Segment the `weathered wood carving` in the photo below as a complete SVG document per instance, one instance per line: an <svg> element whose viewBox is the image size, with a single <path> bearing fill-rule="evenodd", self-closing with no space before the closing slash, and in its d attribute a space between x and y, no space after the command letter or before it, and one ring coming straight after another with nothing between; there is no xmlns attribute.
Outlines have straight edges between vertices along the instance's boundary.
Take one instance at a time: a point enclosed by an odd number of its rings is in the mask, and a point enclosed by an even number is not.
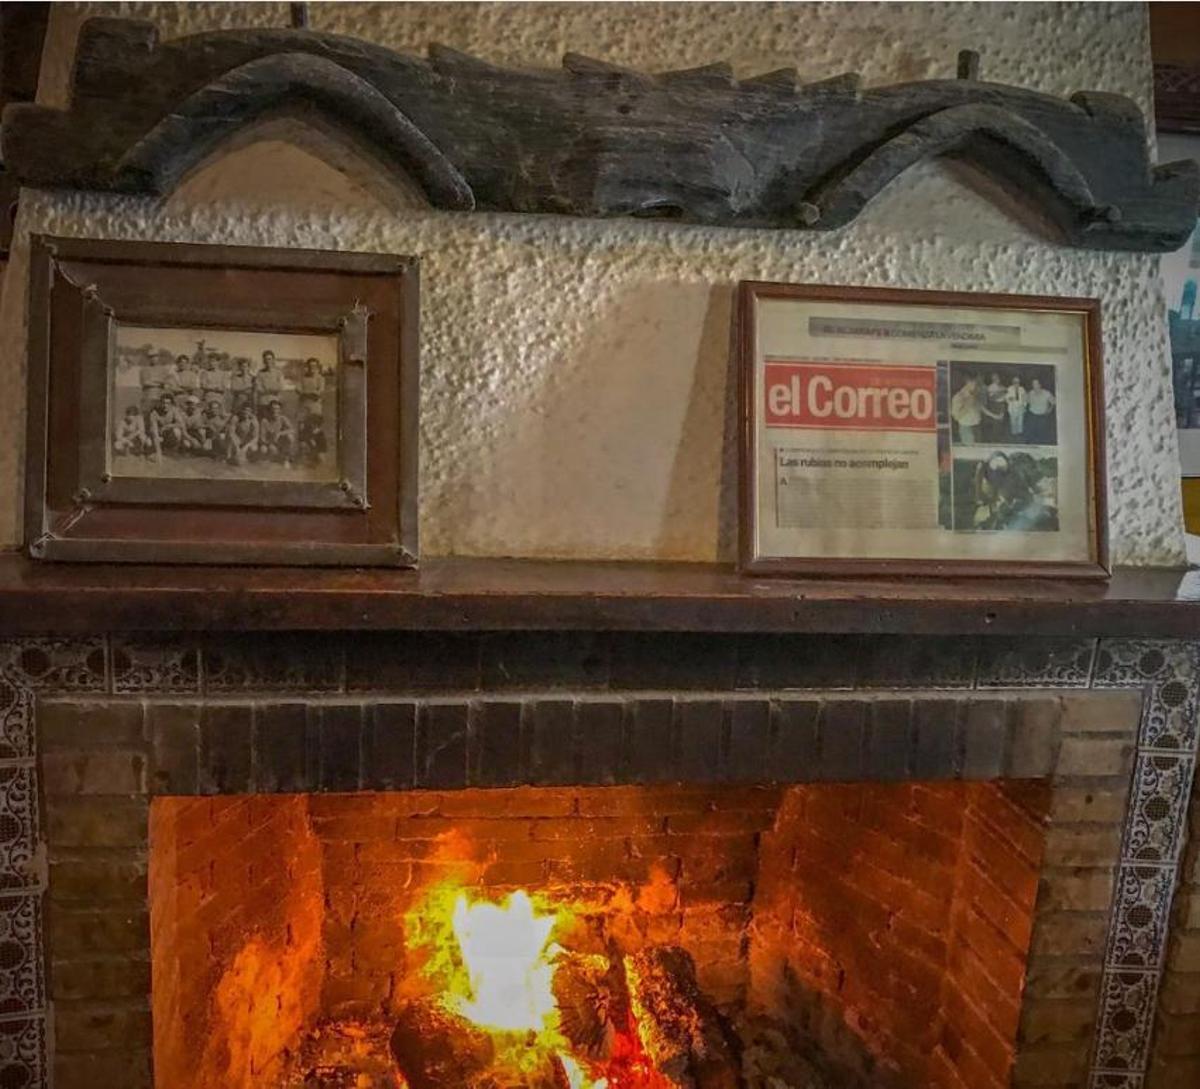
<svg viewBox="0 0 1200 1089"><path fill-rule="evenodd" d="M3 163L26 185L162 194L234 131L264 116L301 113L333 124L386 165L415 179L435 207L600 216L654 216L727 226L835 229L849 223L891 180L922 159L945 154L967 160L1037 207L1069 245L1095 249L1167 251L1181 246L1195 223L1200 173L1191 161L1154 166L1148 160L1144 117L1131 99L1085 91L1067 99L980 80L969 54L959 65L959 78L864 89L855 74L803 85L792 68L737 80L727 64L650 75L569 53L560 70L505 69L437 45L425 60L358 40L300 29L223 30L160 43L151 23L97 17L87 23L79 42L70 110L11 105L3 115Z"/></svg>

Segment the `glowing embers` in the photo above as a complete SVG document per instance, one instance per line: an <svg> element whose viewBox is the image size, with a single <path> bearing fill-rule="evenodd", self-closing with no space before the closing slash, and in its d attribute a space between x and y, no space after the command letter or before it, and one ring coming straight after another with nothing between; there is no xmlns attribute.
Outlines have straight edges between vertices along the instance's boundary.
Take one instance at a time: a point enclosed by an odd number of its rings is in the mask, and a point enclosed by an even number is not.
<svg viewBox="0 0 1200 1089"><path fill-rule="evenodd" d="M605 951L589 950L571 906L520 890L499 901L476 896L450 883L433 888L405 921L410 937L426 956L424 973L431 991L399 1005L390 1049L409 1089L441 1089L452 1084L467 1089L669 1089L682 1084L718 1084L710 1080L685 1080L719 1066L733 1072L734 1064L718 1014L698 989L691 957L679 947L655 947L627 956L611 943Z"/></svg>

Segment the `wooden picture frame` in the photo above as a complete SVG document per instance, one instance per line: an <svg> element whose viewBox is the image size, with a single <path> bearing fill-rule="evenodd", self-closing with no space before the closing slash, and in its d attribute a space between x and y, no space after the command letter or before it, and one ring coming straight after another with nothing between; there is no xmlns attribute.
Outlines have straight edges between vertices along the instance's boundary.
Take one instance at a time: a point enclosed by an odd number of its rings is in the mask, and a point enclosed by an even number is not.
<svg viewBox="0 0 1200 1089"><path fill-rule="evenodd" d="M184 563L414 566L417 560L418 264L412 256L32 237L28 354L29 379L24 537L30 556L44 560Z"/></svg>
<svg viewBox="0 0 1200 1089"><path fill-rule="evenodd" d="M1103 579L1109 577L1100 304L1091 299L752 282L738 285L735 338L739 381L739 570L748 575L1012 576ZM1030 391L1040 411L1024 432ZM1020 338L1031 330L1038 335L1028 344ZM973 406L981 407L980 423L974 424Z"/></svg>

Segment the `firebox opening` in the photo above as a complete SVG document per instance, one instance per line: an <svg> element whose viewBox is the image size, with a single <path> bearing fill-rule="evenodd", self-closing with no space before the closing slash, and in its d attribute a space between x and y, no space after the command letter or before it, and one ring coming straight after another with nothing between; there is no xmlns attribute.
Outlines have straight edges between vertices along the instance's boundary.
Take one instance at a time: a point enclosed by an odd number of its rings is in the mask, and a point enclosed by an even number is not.
<svg viewBox="0 0 1200 1089"><path fill-rule="evenodd" d="M150 817L150 892L155 1082L173 1089L670 1089L822 1089L849 1085L1000 1089L1009 1081L1051 790L1044 781L967 782L810 785L789 787L598 787L153 799Z"/></svg>

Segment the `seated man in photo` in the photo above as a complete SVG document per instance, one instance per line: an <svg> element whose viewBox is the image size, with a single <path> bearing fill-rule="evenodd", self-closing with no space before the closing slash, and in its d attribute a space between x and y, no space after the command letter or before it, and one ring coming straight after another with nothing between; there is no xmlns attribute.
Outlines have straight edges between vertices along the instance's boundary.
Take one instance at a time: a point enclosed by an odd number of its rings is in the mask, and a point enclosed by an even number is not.
<svg viewBox="0 0 1200 1089"><path fill-rule="evenodd" d="M141 411L136 405L130 405L118 425L113 441L113 451L117 454L136 456L147 454L153 450L153 445L146 429L145 420Z"/></svg>
<svg viewBox="0 0 1200 1089"><path fill-rule="evenodd" d="M259 452L259 423L250 404L244 404L235 416L231 417L225 436L225 449L226 459L230 464L243 465L257 457Z"/></svg>
<svg viewBox="0 0 1200 1089"><path fill-rule="evenodd" d="M311 411L302 417L298 429L298 446L300 458L307 464L315 466L320 463L328 447L323 417L319 412Z"/></svg>
<svg viewBox="0 0 1200 1089"><path fill-rule="evenodd" d="M219 395L209 398L202 411L200 423L201 452L208 455L215 455L221 452L230 417L224 410L223 395Z"/></svg>
<svg viewBox="0 0 1200 1089"><path fill-rule="evenodd" d="M183 430L182 439L182 446L185 451L200 451L203 447L203 416L198 397L193 394L184 394L179 398L180 402L179 414Z"/></svg>
<svg viewBox="0 0 1200 1089"><path fill-rule="evenodd" d="M151 409L147 419L153 452L156 459L160 459L164 451L176 452L183 446L184 430L183 421L175 403L175 398L173 394L166 392L161 395L156 406Z"/></svg>
<svg viewBox="0 0 1200 1089"><path fill-rule="evenodd" d="M268 400L266 407L266 414L260 422L260 450L264 456L289 465L294 454L295 440L295 430L292 423L283 412L281 400L277 397L273 397Z"/></svg>

